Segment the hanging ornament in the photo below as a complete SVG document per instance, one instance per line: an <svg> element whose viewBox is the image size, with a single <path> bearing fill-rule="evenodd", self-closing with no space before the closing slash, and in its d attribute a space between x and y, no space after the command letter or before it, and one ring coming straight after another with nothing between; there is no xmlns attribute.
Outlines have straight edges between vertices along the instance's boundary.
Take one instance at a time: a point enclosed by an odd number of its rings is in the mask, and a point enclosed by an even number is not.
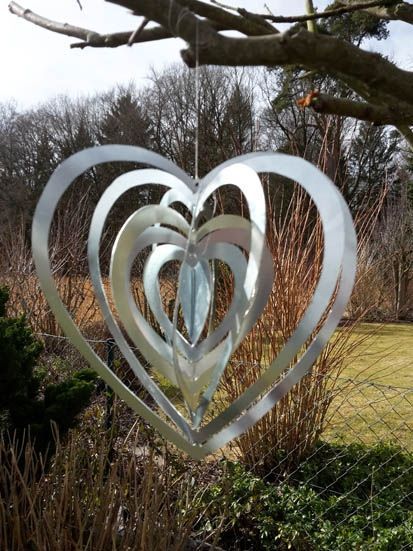
<svg viewBox="0 0 413 551"><path fill-rule="evenodd" d="M338 190L328 178L312 165L302 159L278 153L254 153L243 155L223 163L198 182L162 156L138 147L118 145L109 145L84 150L65 160L52 175L41 196L34 215L32 235L33 256L41 286L53 312L65 333L79 351L110 387L138 413L178 447L198 459L216 450L244 432L266 414L309 370L336 327L343 313L353 286L356 263L356 238L349 210ZM278 355L257 380L223 411L206 414L231 356L251 329L265 308L273 284L273 268L271 254L266 245L266 211L260 173L273 173L293 180L305 189L318 209L324 236L323 266L314 294L302 319ZM126 173L115 179L102 195L93 214L88 239L88 263L95 294L107 326L134 375L156 404L152 409L106 365L82 334L61 300L52 273L48 244L51 225L59 200L80 175L96 165L111 162L131 162L150 167ZM106 220L116 202L126 191L149 185L166 187L166 191L159 204L142 206L127 219L117 236L112 249L109 277L115 312L106 293L100 266L100 245ZM231 214L218 215L204 221L204 214L213 195L226 185L236 186L244 197L250 218ZM233 275L233 292L231 304L222 320L212 324L215 287L214 266L216 262L224 263ZM136 258L146 251L142 277L144 294L160 331L147 321L134 299L131 286L132 267ZM161 271L171 262L179 262L180 269L172 319L164 311L160 279ZM177 408L162 390L153 373L166 379L181 392L188 414ZM151 369L139 360L132 348L137 348ZM303 347L316 331L316 335L302 354ZM178 316L184 321L178 329Z"/></svg>

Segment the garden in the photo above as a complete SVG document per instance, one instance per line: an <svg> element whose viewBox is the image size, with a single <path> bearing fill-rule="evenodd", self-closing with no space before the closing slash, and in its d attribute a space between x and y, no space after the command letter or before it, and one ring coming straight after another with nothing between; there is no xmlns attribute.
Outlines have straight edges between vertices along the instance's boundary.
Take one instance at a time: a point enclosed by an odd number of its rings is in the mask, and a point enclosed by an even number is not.
<svg viewBox="0 0 413 551"><path fill-rule="evenodd" d="M151 70L144 85L128 84L76 97L63 94L27 108L0 100L0 550L11 551L203 551L328 551L413 550L413 114L408 97L389 108L391 94L399 94L388 59L360 48L389 38L389 22L398 18L411 25L411 4L379 2L367 7L336 1L324 15L307 1L307 13L293 21L288 33L276 33L277 15L253 13L216 2L182 0L185 18L174 0L143 1L133 8L144 18L138 30L105 35L48 20L11 1L10 12L34 24L83 41L73 47L82 50L181 36L189 47L182 55L189 68L179 63ZM351 213L357 238L357 267L353 291L339 322L307 372L267 410L200 460L181 448L179 438L162 436L187 426L181 418L206 433L249 394L252 408L266 399L266 391L281 388L328 322L350 261L345 257L324 311L270 385L259 387L313 305L325 264L326 235L317 205L299 181L276 172L255 174L247 183L227 182L214 189L194 218L183 194L175 196L149 162L113 161L86 168L62 195L51 221L47 251L52 278L63 304L77 328L75 338L54 314L59 307L48 289L31 241L49 213L34 211L52 174L65 173L60 164L78 152L112 144L140 147L201 180L219 165L242 154L270 151L307 159L321 176L313 187L324 185L324 174L337 185ZM174 212L161 229L170 237L175 218L182 224L174 239L179 243L198 222L234 237L229 248L207 258L207 270L187 274L188 298L182 298L183 257L173 253L151 273L147 263L168 240L144 243L126 267L128 303L141 314L144 331L176 352L176 334L186 342L206 342L224 324L235 302L245 306L245 286L239 275L253 256L252 223L246 244L227 223L258 214L260 197L266 220L259 290L267 300L239 343L218 349L225 361L213 388L204 381L197 390L203 415L189 403L192 395L175 370L171 376L161 355L139 347L118 302L123 273L113 278L115 251L129 221L147 207ZM90 259L96 234L96 209L103 209L110 185L126 186L112 204L97 240L97 260ZM90 358L104 365L123 395L136 397L142 416L118 395L91 366ZM271 63L259 47L261 40L287 49L287 55ZM258 59L250 60L241 40L236 52L227 29L243 33ZM147 183L126 187L127 179L146 171ZM366 65L363 84L356 70L356 51ZM240 327L251 311L242 307L233 317ZM331 42L350 64L330 59ZM149 232L161 231L156 215ZM151 278L156 280L156 301L150 291ZM313 44L316 62L306 55ZM191 35L196 17L196 41Z"/></svg>

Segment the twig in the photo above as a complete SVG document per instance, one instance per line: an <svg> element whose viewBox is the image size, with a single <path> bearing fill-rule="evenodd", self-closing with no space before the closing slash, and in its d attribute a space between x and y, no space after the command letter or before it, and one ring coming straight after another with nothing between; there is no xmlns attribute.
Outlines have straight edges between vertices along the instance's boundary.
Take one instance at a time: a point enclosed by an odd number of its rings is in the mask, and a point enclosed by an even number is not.
<svg viewBox="0 0 413 551"><path fill-rule="evenodd" d="M265 2L264 7L267 11L269 15L274 16L274 14L270 8L269 9L268 3L267 5Z"/></svg>
<svg viewBox="0 0 413 551"><path fill-rule="evenodd" d="M128 41L128 46L132 46L133 44L140 35L146 26L149 22L148 18L144 18L139 26L131 35Z"/></svg>

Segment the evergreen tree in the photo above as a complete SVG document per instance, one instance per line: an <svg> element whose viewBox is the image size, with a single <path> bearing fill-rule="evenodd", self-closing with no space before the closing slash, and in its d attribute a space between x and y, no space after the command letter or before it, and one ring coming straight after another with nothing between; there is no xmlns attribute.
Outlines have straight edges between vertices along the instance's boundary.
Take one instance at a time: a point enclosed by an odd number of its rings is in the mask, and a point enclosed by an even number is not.
<svg viewBox="0 0 413 551"><path fill-rule="evenodd" d="M41 380L36 366L43 347L30 330L24 317L10 318L6 316L6 305L8 298L8 291L3 286L0 290L0 425L1 430L16 431L20 437L28 430L38 446L42 449L53 446L51 427L51 421L56 422L62 435L76 423L76 417L89 402L95 387L96 374L91 370L83 370L61 383L47 386L42 397L39 390Z"/></svg>

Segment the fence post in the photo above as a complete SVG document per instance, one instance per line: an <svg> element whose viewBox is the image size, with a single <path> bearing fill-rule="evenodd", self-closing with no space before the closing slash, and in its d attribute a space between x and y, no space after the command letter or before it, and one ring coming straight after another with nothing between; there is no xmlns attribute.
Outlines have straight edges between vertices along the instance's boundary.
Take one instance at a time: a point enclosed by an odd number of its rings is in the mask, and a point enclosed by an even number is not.
<svg viewBox="0 0 413 551"><path fill-rule="evenodd" d="M113 411L114 395L113 391L110 386L106 385L105 386L106 401L105 422L105 429L109 429L113 422ZM116 344L114 338L110 338L106 340L106 349L107 365L113 372L114 368L114 352Z"/></svg>

